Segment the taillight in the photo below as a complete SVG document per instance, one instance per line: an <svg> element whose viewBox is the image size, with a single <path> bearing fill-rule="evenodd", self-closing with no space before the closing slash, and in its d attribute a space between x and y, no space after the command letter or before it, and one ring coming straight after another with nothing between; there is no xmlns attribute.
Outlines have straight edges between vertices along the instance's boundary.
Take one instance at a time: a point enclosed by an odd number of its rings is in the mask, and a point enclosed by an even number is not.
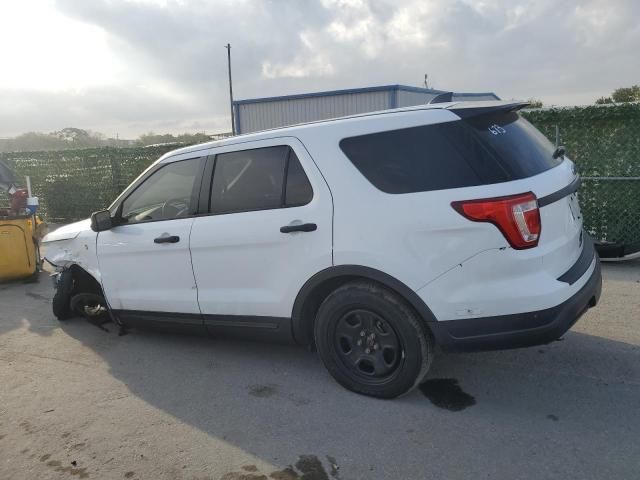
<svg viewBox="0 0 640 480"><path fill-rule="evenodd" d="M523 249L535 247L538 243L541 230L541 220L536 196L531 192L521 194L494 198L452 202L452 207L462 215L470 220L478 222L488 222L494 224L502 233L514 249Z"/></svg>

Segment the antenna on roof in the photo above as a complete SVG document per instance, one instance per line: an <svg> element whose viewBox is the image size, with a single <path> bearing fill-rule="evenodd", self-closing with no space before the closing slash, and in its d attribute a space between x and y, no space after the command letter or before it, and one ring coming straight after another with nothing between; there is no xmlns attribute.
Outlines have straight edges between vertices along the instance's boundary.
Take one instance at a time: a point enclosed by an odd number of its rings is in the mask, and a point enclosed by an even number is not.
<svg viewBox="0 0 640 480"><path fill-rule="evenodd" d="M428 75L426 72L424 75L424 87L428 89L429 89L428 80Z"/></svg>
<svg viewBox="0 0 640 480"><path fill-rule="evenodd" d="M228 69L229 92L230 102L231 123L232 131L232 136L236 136L236 124L234 116L233 97L232 83L231 62L231 47L230 43L226 43L228 44L223 47L227 49Z"/></svg>
<svg viewBox="0 0 640 480"><path fill-rule="evenodd" d="M438 94L427 103L429 104L444 103L453 101L453 92L443 92Z"/></svg>

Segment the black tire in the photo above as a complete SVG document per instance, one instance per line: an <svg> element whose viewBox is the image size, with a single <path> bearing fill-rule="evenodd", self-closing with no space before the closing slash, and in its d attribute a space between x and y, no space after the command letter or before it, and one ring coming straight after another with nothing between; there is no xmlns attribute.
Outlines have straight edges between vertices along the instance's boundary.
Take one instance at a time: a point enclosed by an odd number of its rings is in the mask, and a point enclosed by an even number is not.
<svg viewBox="0 0 640 480"><path fill-rule="evenodd" d="M53 313L58 320L62 321L74 317L75 315L70 305L70 301L73 290L74 284L73 276L71 270L65 270L61 273L52 302Z"/></svg>
<svg viewBox="0 0 640 480"><path fill-rule="evenodd" d="M394 398L408 392L421 383L430 367L434 354L433 337L417 314L395 293L375 283L363 282L353 282L338 288L325 299L318 310L314 331L317 350L325 366L336 381L346 388L357 393L380 398Z"/></svg>

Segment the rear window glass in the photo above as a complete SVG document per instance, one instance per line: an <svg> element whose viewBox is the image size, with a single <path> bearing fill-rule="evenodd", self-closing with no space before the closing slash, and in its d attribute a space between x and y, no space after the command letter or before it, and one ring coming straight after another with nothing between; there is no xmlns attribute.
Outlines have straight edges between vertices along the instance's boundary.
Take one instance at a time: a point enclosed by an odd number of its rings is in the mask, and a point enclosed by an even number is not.
<svg viewBox="0 0 640 480"><path fill-rule="evenodd" d="M511 179L519 179L539 174L561 163L562 159L553 159L555 147L544 135L525 119L515 112L500 112L494 114L471 117L463 120L490 149L503 168L507 171Z"/></svg>
<svg viewBox="0 0 640 480"><path fill-rule="evenodd" d="M290 149L286 176L285 195L285 206L289 207L305 205L311 201L313 196L313 190L305 173L294 151Z"/></svg>
<svg viewBox="0 0 640 480"><path fill-rule="evenodd" d="M295 152L288 146L273 146L219 154L216 156L210 201L210 213L222 214L300 206L311 202L313 195L313 189Z"/></svg>
<svg viewBox="0 0 640 480"><path fill-rule="evenodd" d="M554 147L540 132L513 111L467 118L463 120L377 133L343 139L340 143L341 149L358 170L376 187L384 192L394 194L447 189L503 182L532 176L555 166L559 161L552 158Z"/></svg>
<svg viewBox="0 0 640 480"><path fill-rule="evenodd" d="M288 147L284 146L253 149L220 154L216 157L210 204L210 212L220 214L256 210L279 208L282 202L283 179L288 151Z"/></svg>

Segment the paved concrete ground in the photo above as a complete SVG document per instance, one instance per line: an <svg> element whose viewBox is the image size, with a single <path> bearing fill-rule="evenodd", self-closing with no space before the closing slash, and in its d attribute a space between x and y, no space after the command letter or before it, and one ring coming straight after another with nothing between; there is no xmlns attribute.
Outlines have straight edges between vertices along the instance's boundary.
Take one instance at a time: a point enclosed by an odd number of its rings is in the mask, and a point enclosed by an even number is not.
<svg viewBox="0 0 640 480"><path fill-rule="evenodd" d="M601 304L586 315L562 341L542 347L513 351L439 356L428 378L454 380L476 403L458 411L436 406L419 391L394 401L380 401L352 394L333 382L315 355L296 347L144 332L118 337L114 327L107 333L79 319L58 323L50 312L51 289L48 282L0 285L0 479L221 479L225 480L420 479L495 478L640 479L640 263L604 266L605 283ZM430 387L432 396L448 382L433 382Z"/></svg>

